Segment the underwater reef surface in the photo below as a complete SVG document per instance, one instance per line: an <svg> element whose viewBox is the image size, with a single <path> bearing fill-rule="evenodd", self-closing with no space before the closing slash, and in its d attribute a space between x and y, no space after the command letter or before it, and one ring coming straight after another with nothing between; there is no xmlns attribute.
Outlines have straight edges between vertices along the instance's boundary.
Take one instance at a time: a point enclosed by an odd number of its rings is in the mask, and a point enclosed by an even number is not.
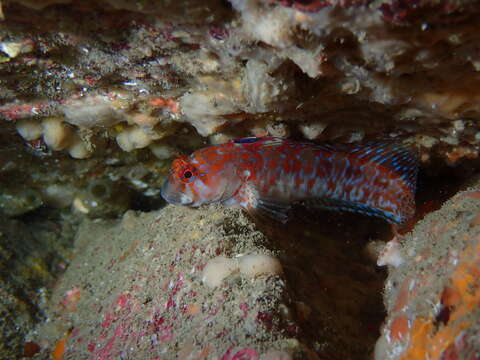
<svg viewBox="0 0 480 360"><path fill-rule="evenodd" d="M108 359L113 358L176 359L365 359L374 354L374 359L446 359L471 359L480 349L478 334L480 294L480 230L480 184L478 180L446 203L441 209L429 214L407 235L397 235L398 247L383 256L384 261L395 259L388 268L388 278L377 266L369 251L372 225L365 219L363 228L347 219L342 229L327 231L297 219L286 225L274 226L270 223L255 223L239 209L228 209L214 206L197 210L181 207L169 206L157 212L141 213L127 212L121 220L83 221L77 236L75 255L69 268L55 287L46 314L48 321L40 323L27 339L43 350L36 356L62 353L64 359ZM386 319L382 304L382 289L387 312Z"/></svg>
<svg viewBox="0 0 480 360"><path fill-rule="evenodd" d="M231 251L207 252L194 262L218 275L201 280L203 269L193 273L188 281L201 288L199 303L223 298L212 284L228 286L224 303L247 317L233 320L224 312L218 324L234 321L239 341L210 340L216 345L208 349L204 337L182 338L192 324L178 324L182 311L171 307L166 314L171 331L181 342L160 341L166 323L144 329L173 289L160 285L149 314L125 317L131 306L144 306L140 294L114 302L134 285L115 283L116 298L108 298L101 285L90 291L83 277L76 278L69 266L86 250L79 247L86 227L119 226L117 218L172 215L179 234L203 212L206 218L231 216L214 207L196 212L168 207L158 213L133 215L132 211L155 211L165 205L159 194L173 156L242 136L280 136L317 141L350 142L392 137L418 150L423 172L446 192L428 183L420 187L419 196L429 192L430 207L420 202L421 213L436 210L458 185L468 180L479 169L480 131L480 73L478 21L480 2L472 0L316 0L146 1L0 0L0 301L0 358L43 356L55 351L56 360L71 353L105 359L121 347L115 336L138 339L138 348L148 354L140 329L134 338L131 326L136 325L169 355L181 350L184 357L238 359L259 356L266 358L368 358L385 321L376 348L379 358L417 357L430 351L428 341L438 341L429 357L460 358L479 346L470 340L478 326L476 318L453 321L474 304L452 285L440 299L427 282L408 280L425 272L423 261L435 262L437 251L426 252L407 275L415 248L407 237L399 237L380 253L380 263L392 267L385 294L388 317L384 319L381 291L387 273L374 265L388 233L383 224L356 216L300 214L285 227L269 224L255 225L244 219L235 236L246 235ZM119 305L123 312L115 315L123 326L106 326L102 335L96 327L89 336L77 316L93 324L110 309L111 316ZM460 263L475 263L462 251L473 229L454 227L451 245ZM105 284L116 275L98 262L108 254L91 251L95 280L105 276ZM245 293L246 289L271 295L272 302L248 298L238 311L234 291ZM397 308L392 303L399 286L417 290L410 304ZM107 244L111 258L133 240L117 235L123 240ZM176 254L170 240L156 245L158 253ZM258 230L261 248L249 244L250 234ZM104 307L83 313L82 306L96 302ZM467 279L473 266L467 265L455 276ZM418 235L425 250L437 240ZM256 276L251 263L267 269L267 275ZM27 332L45 325L46 333ZM84 221L75 243L74 238L79 222ZM192 313L203 314L206 309L193 307ZM71 304L78 304L77 311L65 311ZM448 334L459 334L453 346ZM449 274L434 284L447 284ZM459 213L460 224L471 221ZM434 305L419 307L426 298ZM244 325L258 335L239 330ZM450 205L441 210L454 214ZM468 289L476 286L465 279ZM70 288L61 287L68 278ZM47 323L59 325L55 331Z"/></svg>
<svg viewBox="0 0 480 360"><path fill-rule="evenodd" d="M416 225L412 232L403 237L395 255L403 259L399 267L391 267L385 286L384 298L388 314L375 350L375 359L477 359L480 349L480 202L480 179L478 178L444 204L441 209L428 215Z"/></svg>
<svg viewBox="0 0 480 360"><path fill-rule="evenodd" d="M120 221L85 221L78 232L74 257L66 273L56 285L46 313L48 321L42 323L30 334L28 340L41 346L43 356L64 351L63 359L111 359L115 358L170 359L286 359L329 358L333 359L362 358L373 349L383 315L380 294L385 276L366 255L361 255L365 240L352 244L352 238L336 239L293 223L280 230L264 224L268 239L242 210L218 207L196 210L183 207L169 206L157 212L145 213L127 212ZM357 228L356 235L366 240L366 226L363 231Z"/></svg>

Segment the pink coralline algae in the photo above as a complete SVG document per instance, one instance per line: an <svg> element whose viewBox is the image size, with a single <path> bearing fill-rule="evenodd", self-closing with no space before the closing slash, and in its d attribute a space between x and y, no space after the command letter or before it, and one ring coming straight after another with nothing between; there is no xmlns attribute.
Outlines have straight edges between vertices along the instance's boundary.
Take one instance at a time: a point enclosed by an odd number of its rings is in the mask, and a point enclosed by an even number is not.
<svg viewBox="0 0 480 360"><path fill-rule="evenodd" d="M382 4L379 8L382 14L384 21L399 24L411 23L417 21L425 21L425 20L421 13L430 12L442 15L454 15L457 11L459 15L462 9L459 4L448 0L444 1L418 0L411 1L407 0L394 0ZM450 16L443 19L449 22L459 20L454 16Z"/></svg>
<svg viewBox="0 0 480 360"><path fill-rule="evenodd" d="M254 349L248 348L242 349L233 354L233 348L229 348L226 352L221 358L221 360L255 360L259 359L259 355L258 354Z"/></svg>
<svg viewBox="0 0 480 360"><path fill-rule="evenodd" d="M417 0L413 1L395 0L388 3L382 4L379 9L382 13L384 20L390 22L399 23L406 22L410 15L414 10L419 8L420 3L421 2Z"/></svg>
<svg viewBox="0 0 480 360"><path fill-rule="evenodd" d="M39 103L23 104L17 104L13 103L0 106L0 119L12 120L16 120L24 118L28 118L34 116L44 116L48 114L54 108L59 105L54 102L37 102Z"/></svg>
<svg viewBox="0 0 480 360"><path fill-rule="evenodd" d="M65 294L65 296L61 304L67 312L76 312L77 310L77 304L79 301L81 297L81 292L79 288L75 288L71 290L68 290Z"/></svg>
<svg viewBox="0 0 480 360"><path fill-rule="evenodd" d="M383 20L388 23L402 25L426 20L425 15L431 12L438 21L453 22L464 18L466 7L461 5L457 2L448 0L437 1L431 0L390 0L382 3L378 8ZM271 0L270 3L276 3L282 6L291 8L308 13L316 13L326 8L337 7L345 8L354 7L366 7L375 3L371 0L308 0L304 1L298 0ZM463 3L468 5L468 1ZM450 15L448 18L444 15Z"/></svg>
<svg viewBox="0 0 480 360"><path fill-rule="evenodd" d="M246 318L248 315L248 310L249 308L247 303L243 302L239 304L239 308L241 309L243 317Z"/></svg>
<svg viewBox="0 0 480 360"><path fill-rule="evenodd" d="M295 0L279 0L271 2L277 2L280 6L291 7L300 11L307 12L317 12L325 8L335 6L345 7L358 6L362 6L366 5L371 1L367 0L309 0L305 1Z"/></svg>
<svg viewBox="0 0 480 360"><path fill-rule="evenodd" d="M127 243L119 244L120 248L113 247L110 234L109 241L91 242L84 247L98 277L81 273L85 262L79 258L69 268L74 286L67 281L68 287L59 291L61 303L66 293L72 299L73 289L87 289L96 296L81 295L73 313L65 310L64 305L53 309L62 325L56 323L56 329L71 329L65 347L64 358L100 360L110 360L133 356L140 359L169 359L180 358L242 360L260 359L261 354L270 349L284 348L283 340L289 329L277 320L278 299L264 291L265 287L278 289L282 281L280 276L262 276L238 286L238 282L227 283L216 289L209 288L202 283L198 267L216 255L218 249L225 251L226 244L240 244L234 239L241 235L231 234L226 239L216 223L197 221L187 222L180 234L176 225L172 233L176 238L169 250L159 253L156 248L161 241L150 241L152 234L163 234L171 217L163 214L160 221L153 214L145 223L145 232L150 239L143 243L138 236L138 228L131 226L136 217L126 216L121 225L125 227ZM52 336L50 344L54 344L66 335L62 332ZM97 264L91 254L108 254ZM206 230L219 242L212 245L210 235L205 236ZM135 257L137 253L142 253L142 262ZM101 285L91 279L103 279ZM51 346L43 342L46 351ZM272 331L273 326L279 329L278 333ZM195 224L195 228L189 229L190 224ZM244 332L249 327L251 334ZM136 240L130 241L134 233ZM90 231L88 238L94 236Z"/></svg>
<svg viewBox="0 0 480 360"><path fill-rule="evenodd" d="M228 29L223 26L219 25L210 25L209 30L209 34L214 38L217 40L223 40L229 36L229 32Z"/></svg>
<svg viewBox="0 0 480 360"><path fill-rule="evenodd" d="M102 360L113 359L112 355L112 351L116 342L118 338L120 341L124 341L128 338L128 334L123 324L118 324L115 329L113 334L107 341L104 346L97 350L93 355L92 359L98 360Z"/></svg>
<svg viewBox="0 0 480 360"><path fill-rule="evenodd" d="M264 326L267 330L271 330L273 326L273 320L274 322L273 315L268 313L262 312L258 312L256 318L256 320Z"/></svg>

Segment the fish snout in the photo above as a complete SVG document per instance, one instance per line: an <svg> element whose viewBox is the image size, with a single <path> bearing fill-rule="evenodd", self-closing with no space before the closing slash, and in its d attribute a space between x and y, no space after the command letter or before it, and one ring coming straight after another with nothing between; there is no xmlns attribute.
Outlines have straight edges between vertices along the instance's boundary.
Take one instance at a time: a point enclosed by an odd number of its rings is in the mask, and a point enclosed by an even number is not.
<svg viewBox="0 0 480 360"><path fill-rule="evenodd" d="M161 188L161 195L168 203L176 205L190 205L193 203L193 199L186 194L180 190L175 186L167 179L164 183Z"/></svg>

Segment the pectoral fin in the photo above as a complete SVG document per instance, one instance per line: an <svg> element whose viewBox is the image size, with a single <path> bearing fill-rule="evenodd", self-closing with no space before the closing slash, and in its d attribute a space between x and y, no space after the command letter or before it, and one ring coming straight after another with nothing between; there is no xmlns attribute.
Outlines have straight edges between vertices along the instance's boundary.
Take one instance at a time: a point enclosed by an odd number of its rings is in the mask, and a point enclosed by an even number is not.
<svg viewBox="0 0 480 360"><path fill-rule="evenodd" d="M278 201L275 199L261 197L255 186L251 183L246 182L235 196L235 202L254 215L264 216L284 223L288 220L288 212L292 206L287 202Z"/></svg>

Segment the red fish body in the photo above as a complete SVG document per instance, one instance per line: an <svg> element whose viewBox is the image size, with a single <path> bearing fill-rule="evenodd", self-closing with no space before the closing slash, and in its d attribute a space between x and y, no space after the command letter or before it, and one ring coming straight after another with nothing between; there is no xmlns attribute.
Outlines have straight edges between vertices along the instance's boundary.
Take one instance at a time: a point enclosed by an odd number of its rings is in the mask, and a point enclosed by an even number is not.
<svg viewBox="0 0 480 360"><path fill-rule="evenodd" d="M265 137L236 139L224 144L201 149L188 156L182 156L173 161L171 173L162 188L162 195L168 203L195 206L218 202L228 206L237 205L249 210L262 210L283 221L287 219L287 213L292 203L307 202L322 208L343 211L351 211L383 218L391 223L402 223L413 216L415 211L414 196L418 164L415 156L398 143L391 141L381 141L362 144L340 145L304 143L281 138Z"/></svg>

